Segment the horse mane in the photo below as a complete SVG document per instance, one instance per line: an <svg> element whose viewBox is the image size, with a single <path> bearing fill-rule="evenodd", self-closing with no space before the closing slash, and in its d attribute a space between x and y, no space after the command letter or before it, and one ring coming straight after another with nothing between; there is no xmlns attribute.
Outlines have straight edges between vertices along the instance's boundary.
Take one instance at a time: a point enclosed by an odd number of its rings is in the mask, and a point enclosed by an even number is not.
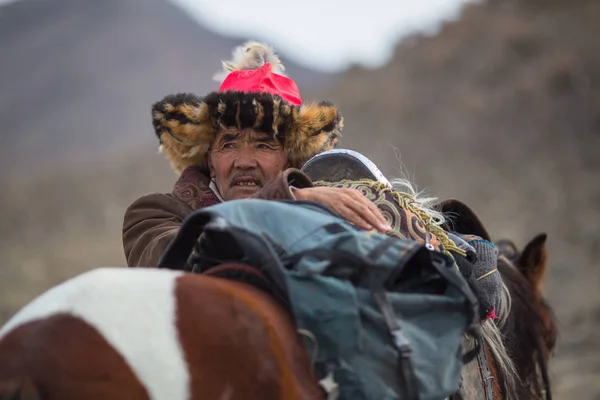
<svg viewBox="0 0 600 400"><path fill-rule="evenodd" d="M511 260L501 255L498 264L498 269L507 288L513 298L511 313L507 319L499 327L505 342L509 344L508 351L518 373L519 379L515 381L517 398L523 400L544 398L551 400L551 395L547 361L548 350L553 348L557 339L557 333L554 316L551 309L543 298L537 295L522 273L518 270ZM537 307L541 305L550 320L549 324L544 319Z"/></svg>
<svg viewBox="0 0 600 400"><path fill-rule="evenodd" d="M446 218L444 214L433 207L438 201L437 197L425 197L425 190L418 191L415 185L405 178L395 178L390 180L394 190L400 192L409 194L414 199L416 208L418 208L430 217L430 221L422 221L432 223L433 225L442 226L446 223Z"/></svg>
<svg viewBox="0 0 600 400"><path fill-rule="evenodd" d="M517 391L519 379L517 368L507 349L505 336L502 329L505 325L511 312L512 306L512 298L509 290L504 281L502 285L501 302L501 306L497 320L488 319L482 322L481 326L482 330L482 335L485 343L492 355L494 364L497 368L499 383L503 393L503 398L507 400L521 400L517 395Z"/></svg>
<svg viewBox="0 0 600 400"><path fill-rule="evenodd" d="M504 392L505 399L510 400L521 400L517 395L517 390L519 378L517 373L517 369L507 350L501 328L507 323L511 308L512 303L510 289L503 283L501 302L502 304L498 320L494 321L490 319L486 320L481 323L482 335L485 344L491 353L494 359ZM418 191L413 183L409 180L405 178L396 178L389 180L395 190L401 192L410 194L414 201L413 206L416 206L424 214L429 216L429 221L422 221L441 227L450 222L453 215L444 213L434 208L438 203L438 198L431 196L427 196L424 191Z"/></svg>

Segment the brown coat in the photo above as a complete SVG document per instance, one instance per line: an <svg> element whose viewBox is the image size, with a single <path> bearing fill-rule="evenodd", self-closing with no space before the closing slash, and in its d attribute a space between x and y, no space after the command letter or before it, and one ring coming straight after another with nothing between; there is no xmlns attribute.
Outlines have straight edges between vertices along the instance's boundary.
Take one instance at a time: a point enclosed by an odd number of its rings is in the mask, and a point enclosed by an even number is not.
<svg viewBox="0 0 600 400"><path fill-rule="evenodd" d="M217 204L221 202L209 187L210 181L209 177L196 167L189 167L182 172L171 193L158 193L146 195L133 202L127 209L124 216L123 231L123 243L127 265L131 267L152 267L157 265L160 257L177 232L183 221L193 211ZM252 197L270 200L277 199L294 199L290 186L300 188L313 186L311 180L303 173L296 169L290 168L280 173Z"/></svg>

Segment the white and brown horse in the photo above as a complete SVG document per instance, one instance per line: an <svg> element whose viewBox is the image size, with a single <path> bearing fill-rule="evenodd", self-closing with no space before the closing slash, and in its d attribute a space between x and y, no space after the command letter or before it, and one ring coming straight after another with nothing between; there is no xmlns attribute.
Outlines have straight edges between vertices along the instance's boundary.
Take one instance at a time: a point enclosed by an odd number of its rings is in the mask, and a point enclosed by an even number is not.
<svg viewBox="0 0 600 400"><path fill-rule="evenodd" d="M153 399L322 399L322 393L311 373L310 362L299 340L290 315L263 292L249 285L209 276L146 268L100 268L73 278L43 294L16 314L0 331L0 399L128 399L132 400Z"/></svg>

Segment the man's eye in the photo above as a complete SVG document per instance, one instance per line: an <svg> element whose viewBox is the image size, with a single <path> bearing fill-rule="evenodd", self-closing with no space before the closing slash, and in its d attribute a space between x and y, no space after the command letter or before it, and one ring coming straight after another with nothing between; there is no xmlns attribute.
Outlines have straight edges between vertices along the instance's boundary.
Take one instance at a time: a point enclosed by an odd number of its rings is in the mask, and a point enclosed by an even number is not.
<svg viewBox="0 0 600 400"><path fill-rule="evenodd" d="M279 148L276 144L268 143L260 143L256 145L257 150L258 149L265 150L278 150Z"/></svg>
<svg viewBox="0 0 600 400"><path fill-rule="evenodd" d="M231 149L235 148L235 144L233 143L227 143L223 144L222 148L225 149Z"/></svg>

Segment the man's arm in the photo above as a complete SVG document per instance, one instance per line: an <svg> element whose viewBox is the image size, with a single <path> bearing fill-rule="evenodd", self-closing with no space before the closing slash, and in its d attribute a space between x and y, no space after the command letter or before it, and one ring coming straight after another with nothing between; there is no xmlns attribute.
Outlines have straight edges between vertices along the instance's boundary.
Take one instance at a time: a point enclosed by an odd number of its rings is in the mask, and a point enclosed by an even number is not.
<svg viewBox="0 0 600 400"><path fill-rule="evenodd" d="M352 189L329 187L315 187L309 177L303 172L297 169L290 168L285 170L267 184L257 193L251 197L271 200L278 199L288 199L307 200L317 202L328 207L350 222L364 229L369 230L375 229L383 233L388 232L392 229L378 207L357 190Z"/></svg>
<svg viewBox="0 0 600 400"><path fill-rule="evenodd" d="M125 212L122 236L127 265L131 267L155 267L167 246L176 234L184 219L192 210L187 208L184 204L169 195L157 193L141 197L130 205Z"/></svg>

